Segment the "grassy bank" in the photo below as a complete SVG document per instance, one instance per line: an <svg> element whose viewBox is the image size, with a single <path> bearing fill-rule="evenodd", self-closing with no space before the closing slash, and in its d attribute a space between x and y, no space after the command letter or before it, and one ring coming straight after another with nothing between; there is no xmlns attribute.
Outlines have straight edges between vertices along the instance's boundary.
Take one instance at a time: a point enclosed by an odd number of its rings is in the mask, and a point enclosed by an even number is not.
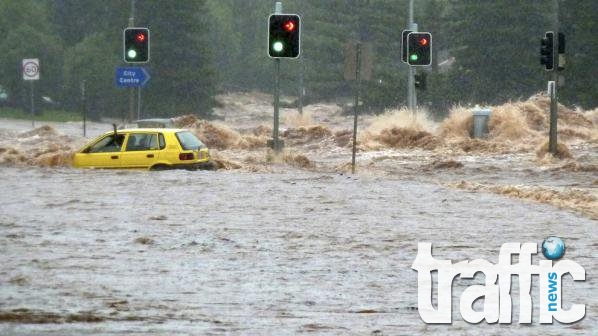
<svg viewBox="0 0 598 336"><path fill-rule="evenodd" d="M42 114L33 116L36 121L49 122L81 121L82 117L80 114L62 110L45 110ZM26 111L18 109L4 107L0 109L0 118L18 119L31 120L31 115L30 111Z"/></svg>

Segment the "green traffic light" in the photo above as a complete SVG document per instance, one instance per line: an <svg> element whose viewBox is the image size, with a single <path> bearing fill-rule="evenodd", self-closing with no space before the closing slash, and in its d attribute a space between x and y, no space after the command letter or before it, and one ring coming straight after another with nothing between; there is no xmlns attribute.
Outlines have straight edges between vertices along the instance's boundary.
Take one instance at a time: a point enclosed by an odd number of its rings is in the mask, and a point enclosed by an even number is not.
<svg viewBox="0 0 598 336"><path fill-rule="evenodd" d="M125 62L130 63L145 63L149 61L150 53L150 32L148 28L140 27L129 27L124 29L123 36L123 57Z"/></svg>
<svg viewBox="0 0 598 336"><path fill-rule="evenodd" d="M127 51L127 57L130 59L135 59L137 57L137 53L136 50L132 49L131 49Z"/></svg>
<svg viewBox="0 0 598 336"><path fill-rule="evenodd" d="M277 41L273 43L272 48L275 52L279 53L283 51L284 50L284 46L282 42L278 41Z"/></svg>
<svg viewBox="0 0 598 336"><path fill-rule="evenodd" d="M417 61L419 58L420 57L416 54L411 54L410 56L410 60L413 61Z"/></svg>
<svg viewBox="0 0 598 336"><path fill-rule="evenodd" d="M300 42L301 18L296 14L271 14L268 19L269 24L268 29L268 55L273 58L297 58L300 53Z"/></svg>

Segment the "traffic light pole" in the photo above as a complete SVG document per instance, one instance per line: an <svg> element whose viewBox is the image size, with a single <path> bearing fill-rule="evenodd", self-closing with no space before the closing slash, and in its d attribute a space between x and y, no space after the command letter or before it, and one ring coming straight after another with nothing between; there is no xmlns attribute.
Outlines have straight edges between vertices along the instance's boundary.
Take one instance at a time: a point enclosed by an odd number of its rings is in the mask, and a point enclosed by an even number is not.
<svg viewBox="0 0 598 336"><path fill-rule="evenodd" d="M553 83L552 88L549 93L551 101L550 108L550 118L549 141L549 152L556 156L558 149L557 143L558 103L558 99L557 92L558 84L559 58L558 54L559 48L559 37L558 39L559 31L559 7L558 0L554 0L554 4L555 18L554 23L553 46L552 54L553 56L553 63L552 78Z"/></svg>
<svg viewBox="0 0 598 336"><path fill-rule="evenodd" d="M279 120L280 80L280 58L275 58L275 81L274 104L274 110L273 133L273 137L271 147L277 154L283 149L283 143L279 139ZM275 2L275 14L282 14L282 2Z"/></svg>
<svg viewBox="0 0 598 336"><path fill-rule="evenodd" d="M300 61L300 67L299 88L298 110L298 111L301 116L303 113L303 107L304 101L303 103L304 93L304 70L305 70L303 58L301 58Z"/></svg>
<svg viewBox="0 0 598 336"><path fill-rule="evenodd" d="M135 89L136 88L133 87L129 88L129 111L128 118L127 122L131 122L134 120L135 108ZM131 16L129 19L129 27L134 27L134 14L135 0L131 0Z"/></svg>
<svg viewBox="0 0 598 336"><path fill-rule="evenodd" d="M414 79L415 73L415 69L413 66L409 66L408 77L408 107L411 112L415 115L415 109L417 105L417 99L415 89L415 83ZM414 22L414 0L409 0L409 21L408 26L410 31L417 31L417 26Z"/></svg>
<svg viewBox="0 0 598 336"><path fill-rule="evenodd" d="M273 137L273 142L272 147L275 152L281 152L282 147L279 141L279 107L280 85L280 58L275 58L275 76L276 78L275 83L274 106L274 114Z"/></svg>
<svg viewBox="0 0 598 336"><path fill-rule="evenodd" d="M557 79L559 78L554 78L556 71L553 75L553 81L549 82L550 108L550 118L549 141L549 152L556 156L557 152L557 133L558 111L557 84Z"/></svg>

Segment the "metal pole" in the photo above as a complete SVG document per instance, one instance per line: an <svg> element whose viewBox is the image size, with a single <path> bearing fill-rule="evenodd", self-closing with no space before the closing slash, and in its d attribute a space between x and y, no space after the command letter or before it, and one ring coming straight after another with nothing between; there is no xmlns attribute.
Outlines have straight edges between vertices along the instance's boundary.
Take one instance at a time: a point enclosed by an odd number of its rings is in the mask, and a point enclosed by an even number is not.
<svg viewBox="0 0 598 336"><path fill-rule="evenodd" d="M83 80L81 86L82 102L82 106L83 126L83 135L85 138L86 134L86 87L86 82L87 81Z"/></svg>
<svg viewBox="0 0 598 336"><path fill-rule="evenodd" d="M34 122L35 116L34 118L35 114L34 95L34 82L33 80L29 81L31 82L30 90L31 94L30 101L31 99L31 114L32 128L36 127L35 126L35 120Z"/></svg>
<svg viewBox="0 0 598 336"><path fill-rule="evenodd" d="M409 10L408 8L409 14L408 12L409 18L408 16L409 24L409 28L411 28L413 24L414 20L414 0L410 0L409 5Z"/></svg>
<svg viewBox="0 0 598 336"><path fill-rule="evenodd" d="M141 85L139 88L138 86L137 105L137 120L140 120L141 118L141 112L142 98L141 100L142 95L141 94L142 90Z"/></svg>
<svg viewBox="0 0 598 336"><path fill-rule="evenodd" d="M416 101L415 82L414 78L415 74L415 70L413 66L409 66L408 77L408 107L411 112L415 114ZM412 31L417 31L417 26L414 22L414 0L409 0L409 16L408 29Z"/></svg>
<svg viewBox="0 0 598 336"><path fill-rule="evenodd" d="M549 152L556 156L558 149L557 142L558 104L558 47L559 17L559 7L558 0L554 0L554 5L555 17L553 25L554 29L553 40L553 54L555 66L552 72L552 79L554 83L552 92L551 93L550 116L549 143Z"/></svg>
<svg viewBox="0 0 598 336"><path fill-rule="evenodd" d="M356 45L356 87L355 91L354 112L353 134L352 157L352 173L355 174L356 149L357 137L357 126L359 110L358 111L359 101L361 76L360 75L361 51L361 44L359 41Z"/></svg>
<svg viewBox="0 0 598 336"><path fill-rule="evenodd" d="M127 122L131 122L134 120L135 112L135 89L136 88L132 87L129 90L129 111L128 118ZM131 7L130 16L128 24L129 27L134 27L135 9L135 0L131 0Z"/></svg>
<svg viewBox="0 0 598 336"><path fill-rule="evenodd" d="M275 81L276 85L275 84L274 105L274 115L273 136L273 149L277 152L281 151L281 146L279 146L279 106L280 84L280 59L276 57L275 62L275 77L276 77Z"/></svg>
<svg viewBox="0 0 598 336"><path fill-rule="evenodd" d="M298 110L299 114L303 114L303 106L304 86L304 64L303 57L301 57L300 62L300 68L299 87L299 91Z"/></svg>
<svg viewBox="0 0 598 336"><path fill-rule="evenodd" d="M553 81L554 84L551 87L552 89L550 93L550 117L549 140L549 152L556 156L557 152L557 133L558 111L557 84L556 80Z"/></svg>
<svg viewBox="0 0 598 336"><path fill-rule="evenodd" d="M279 107L280 85L280 58L275 58L275 81L274 104L274 109L273 142L272 147L277 153L281 151L282 147L279 141ZM275 14L282 14L282 2L275 2Z"/></svg>

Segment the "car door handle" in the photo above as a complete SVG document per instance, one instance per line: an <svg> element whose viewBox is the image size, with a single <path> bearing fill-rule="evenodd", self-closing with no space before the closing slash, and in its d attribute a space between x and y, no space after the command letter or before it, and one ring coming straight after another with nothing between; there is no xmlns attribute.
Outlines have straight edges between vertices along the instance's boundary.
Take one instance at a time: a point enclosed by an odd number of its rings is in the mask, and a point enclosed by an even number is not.
<svg viewBox="0 0 598 336"><path fill-rule="evenodd" d="M149 158L154 158L154 154L147 154L146 157Z"/></svg>
<svg viewBox="0 0 598 336"><path fill-rule="evenodd" d="M111 159L117 159L120 157L118 155L115 155L111 156Z"/></svg>

